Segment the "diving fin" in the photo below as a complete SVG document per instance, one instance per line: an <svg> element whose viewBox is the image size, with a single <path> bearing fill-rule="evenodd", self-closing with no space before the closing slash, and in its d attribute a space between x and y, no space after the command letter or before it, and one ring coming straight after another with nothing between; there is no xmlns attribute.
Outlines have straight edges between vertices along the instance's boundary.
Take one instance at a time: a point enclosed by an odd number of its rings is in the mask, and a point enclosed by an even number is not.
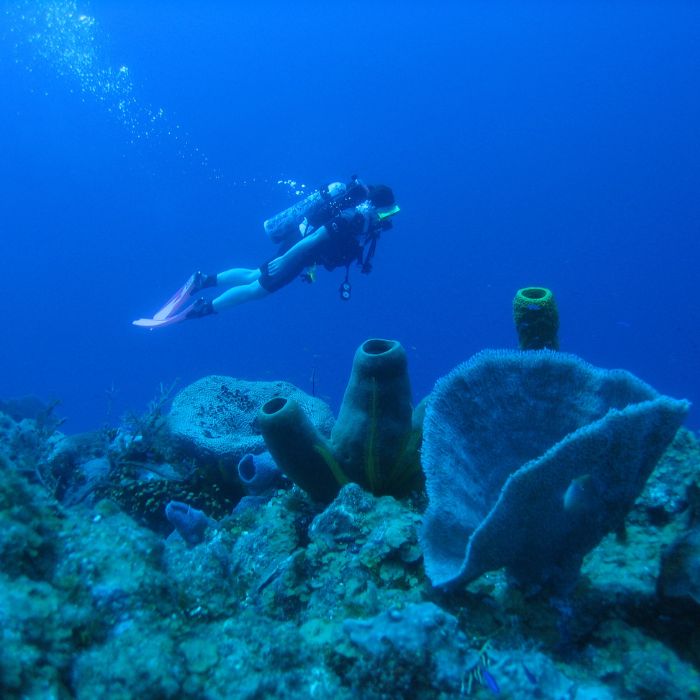
<svg viewBox="0 0 700 700"><path fill-rule="evenodd" d="M175 314L188 300L192 293L197 288L198 276L202 274L198 272L191 275L186 282L168 301L159 311L154 314L153 319L140 319L143 320L148 320L163 321ZM139 325L136 321L134 325Z"/></svg>
<svg viewBox="0 0 700 700"><path fill-rule="evenodd" d="M175 324L184 321L203 317L215 313L212 302L203 298L199 298L184 309L179 312L163 318L143 318L132 322L133 325L151 329L163 327Z"/></svg>

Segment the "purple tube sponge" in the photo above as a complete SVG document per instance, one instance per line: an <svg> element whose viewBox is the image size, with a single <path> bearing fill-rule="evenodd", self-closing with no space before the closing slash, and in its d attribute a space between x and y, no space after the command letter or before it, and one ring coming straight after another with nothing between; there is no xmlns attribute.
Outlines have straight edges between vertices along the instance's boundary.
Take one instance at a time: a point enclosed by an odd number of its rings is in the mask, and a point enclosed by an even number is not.
<svg viewBox="0 0 700 700"><path fill-rule="evenodd" d="M165 508L166 517L186 543L191 546L201 543L204 539L206 529L214 522L201 511L193 508L186 503L175 501L170 501Z"/></svg>
<svg viewBox="0 0 700 700"><path fill-rule="evenodd" d="M281 480L282 474L269 452L265 452L258 454L246 453L238 463L237 469L240 480L249 495L256 496L261 495L277 486Z"/></svg>

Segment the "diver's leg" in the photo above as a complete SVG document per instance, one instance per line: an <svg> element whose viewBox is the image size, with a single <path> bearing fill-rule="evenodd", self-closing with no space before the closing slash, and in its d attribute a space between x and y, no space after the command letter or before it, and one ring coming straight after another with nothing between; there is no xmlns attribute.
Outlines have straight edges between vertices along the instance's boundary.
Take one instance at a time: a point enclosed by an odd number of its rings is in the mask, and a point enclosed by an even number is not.
<svg viewBox="0 0 700 700"><path fill-rule="evenodd" d="M260 275L260 270L251 271L257 274L256 279L248 284L241 284L233 287L214 299L212 302L213 311L218 312L244 303L262 298L270 294L270 292L262 287L257 279Z"/></svg>
<svg viewBox="0 0 700 700"><path fill-rule="evenodd" d="M216 282L217 286L226 287L234 287L240 285L247 285L257 280L260 275L260 269L237 268L233 268L228 270L221 272L216 275Z"/></svg>

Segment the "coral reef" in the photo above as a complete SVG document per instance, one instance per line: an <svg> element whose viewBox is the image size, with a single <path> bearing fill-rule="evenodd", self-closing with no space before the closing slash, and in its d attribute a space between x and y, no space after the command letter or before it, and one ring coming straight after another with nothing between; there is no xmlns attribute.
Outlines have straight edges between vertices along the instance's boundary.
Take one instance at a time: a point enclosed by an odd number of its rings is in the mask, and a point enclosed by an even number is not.
<svg viewBox="0 0 700 700"><path fill-rule="evenodd" d="M144 412L127 414L117 429L106 427L97 431L66 436L57 431L40 441L43 447L32 446L23 450L28 454L36 475L54 497L65 506L92 505L104 498L112 500L141 522L160 532L170 532L172 527L166 517L166 505L171 502L185 502L190 508L203 509L214 519L228 514L245 492L235 469L210 458L195 459L174 440L169 430L166 409L173 387L162 387ZM24 442L37 441L39 433L28 428ZM9 431L14 436L26 420Z"/></svg>
<svg viewBox="0 0 700 700"><path fill-rule="evenodd" d="M419 538L425 504L420 492L398 501L391 495L376 496L355 483L345 484L328 504L319 504L298 487L275 488L233 510L237 498L213 500L211 481L188 473L211 474L215 471L181 456L153 415L125 423L119 430L64 437L33 418L0 414L0 625L4 633L0 665L0 695L4 698L299 698L458 700L468 697L613 699L700 698L700 614L691 596L676 596L678 576L695 555L685 547L696 527L700 443L682 428L663 455L620 528L608 534L584 557L579 578L565 599L512 586L504 571L491 571L452 592L434 588L426 575ZM146 488L160 482L158 501L135 508L141 497L125 498L126 486ZM171 515L191 537L167 536L165 506L172 499ZM143 516L145 508L161 509L158 524ZM166 499L168 489L183 496ZM569 495L576 508L581 494Z"/></svg>
<svg viewBox="0 0 700 700"><path fill-rule="evenodd" d="M431 602L408 603L403 609L392 608L368 619L348 619L343 622L342 630L347 639L342 639L336 652L349 670L345 672L347 681L357 696L364 696L364 688L373 687L373 697L408 697L440 692L458 694L463 688L468 664L467 640L459 629L457 619ZM431 669L427 675L424 669Z"/></svg>

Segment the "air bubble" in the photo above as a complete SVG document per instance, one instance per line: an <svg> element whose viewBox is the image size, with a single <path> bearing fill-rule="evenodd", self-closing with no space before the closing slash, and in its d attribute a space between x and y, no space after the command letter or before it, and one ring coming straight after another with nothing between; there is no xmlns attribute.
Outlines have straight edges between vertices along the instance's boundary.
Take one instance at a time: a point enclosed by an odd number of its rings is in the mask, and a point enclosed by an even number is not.
<svg viewBox="0 0 700 700"><path fill-rule="evenodd" d="M37 1L21 0L10 5L5 14L9 21L9 30L14 40L15 62L23 66L30 73L39 66L45 66L67 83L66 90L79 93L84 103L86 95L103 105L106 113L112 115L128 131L131 143L148 141L155 146L161 141L169 142L179 158L189 161L192 165L203 169L210 178L216 174L198 148L191 145L186 131L173 122L163 107L153 108L138 101L134 95L135 87L128 67L121 63L113 66L102 49L104 38L95 17L78 11L76 0L49 0Z"/></svg>

